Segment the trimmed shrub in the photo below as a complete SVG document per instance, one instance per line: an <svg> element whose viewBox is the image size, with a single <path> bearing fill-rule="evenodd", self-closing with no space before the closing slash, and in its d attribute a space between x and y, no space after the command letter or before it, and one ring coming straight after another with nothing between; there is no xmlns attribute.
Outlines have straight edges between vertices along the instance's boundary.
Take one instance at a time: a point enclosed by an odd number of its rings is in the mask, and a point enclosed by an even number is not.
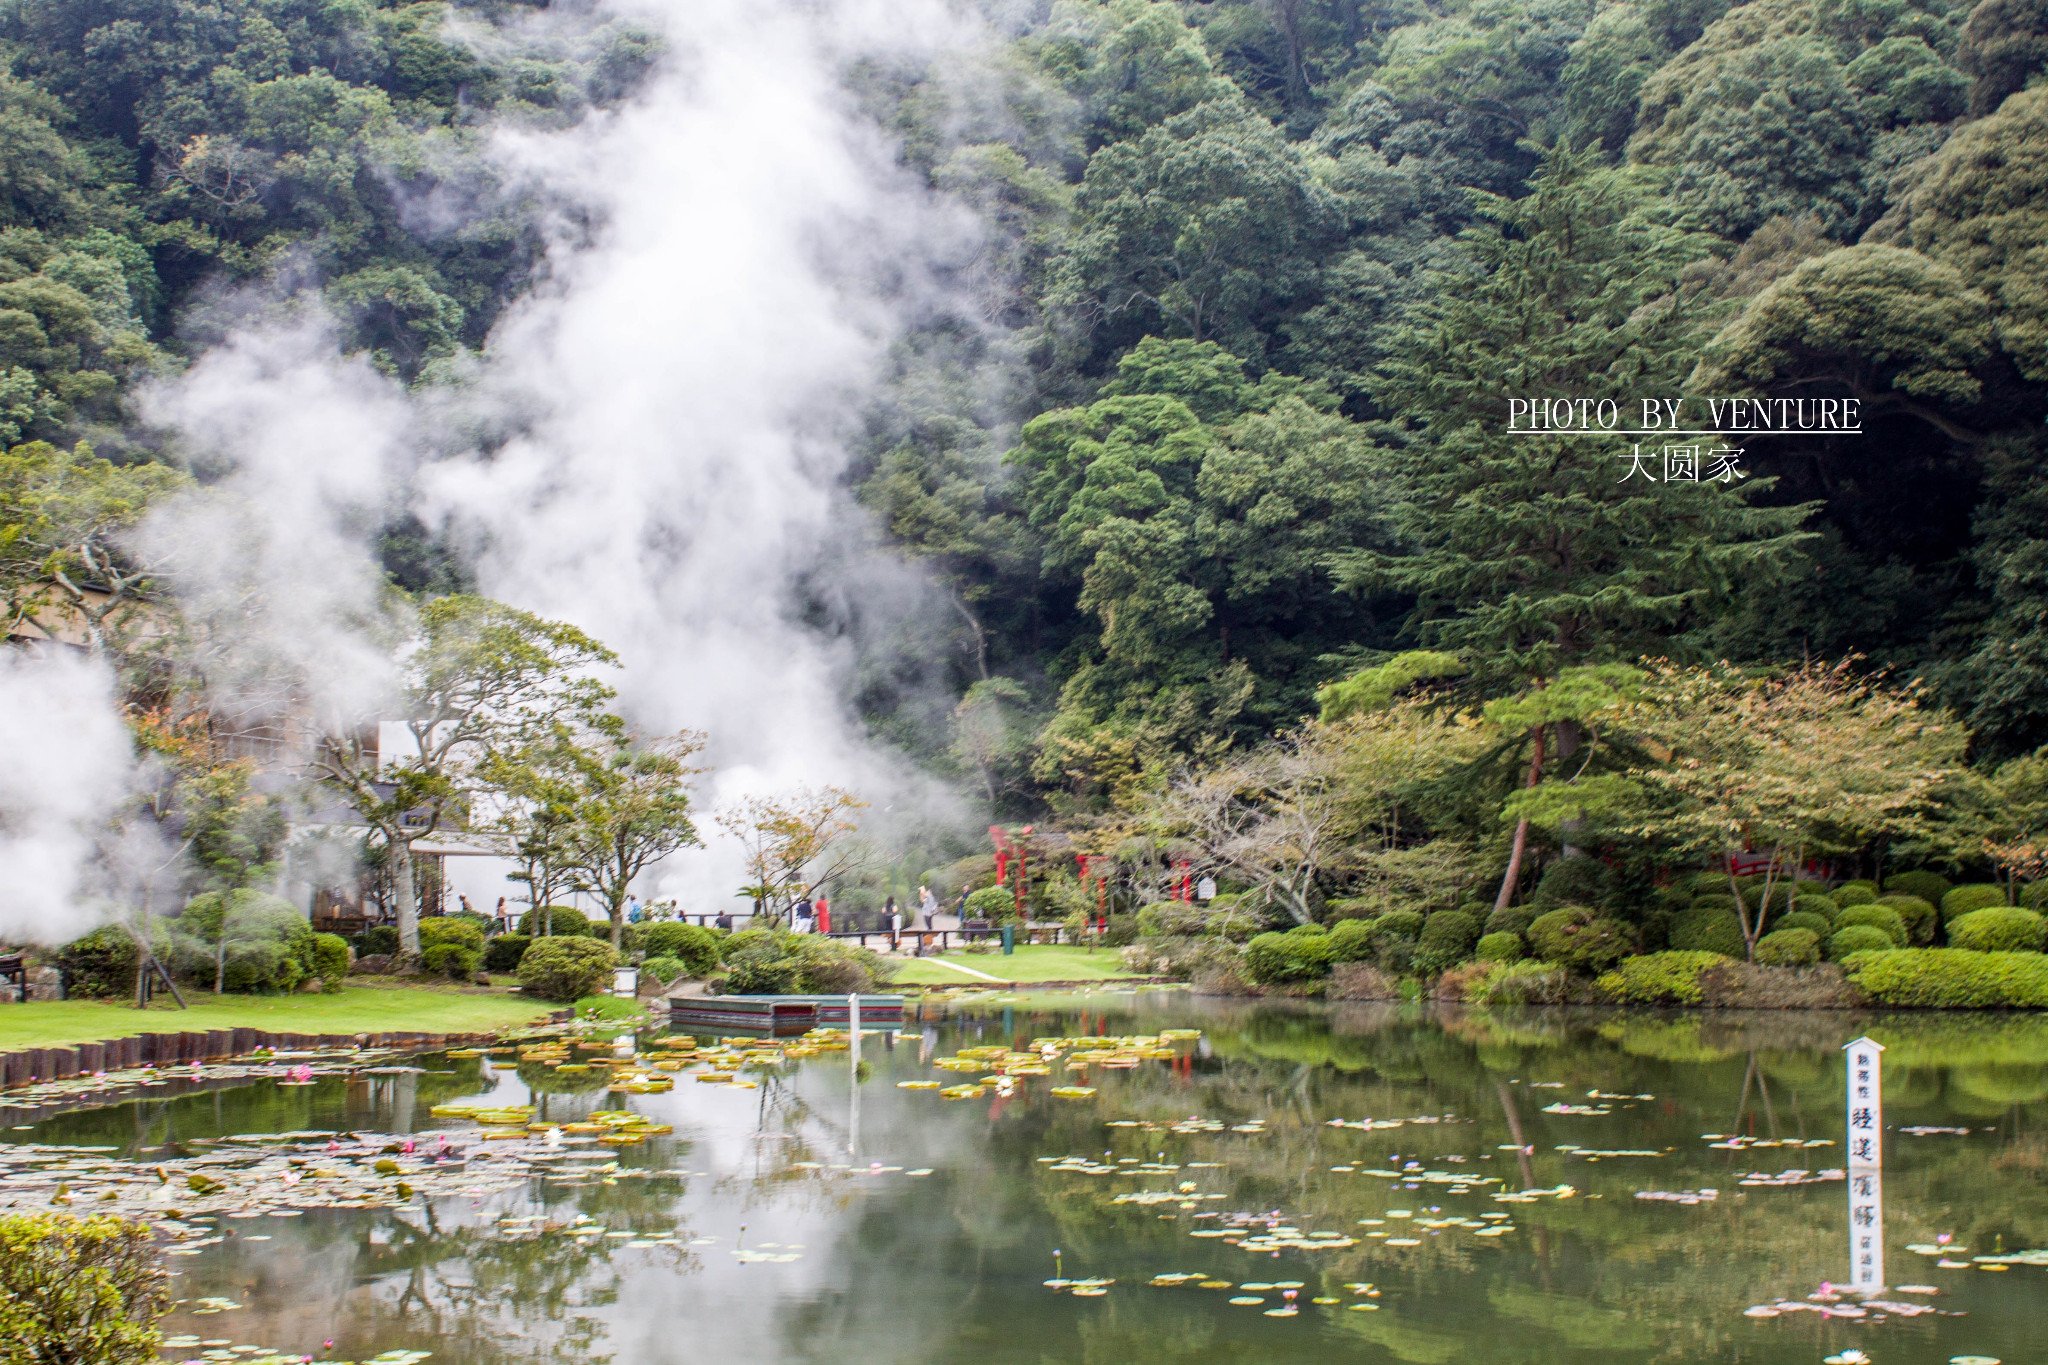
<svg viewBox="0 0 2048 1365"><path fill-rule="evenodd" d="M180 971L210 989L218 979L223 990L234 992L292 991L314 969L313 946L314 933L308 920L289 900L266 893L240 888L226 894L215 892L193 897L176 919L169 921ZM226 943L224 960L219 947L224 936Z"/></svg>
<svg viewBox="0 0 2048 1365"><path fill-rule="evenodd" d="M507 933L493 938L486 945L482 960L482 970L492 973L507 974L516 972L522 956L533 940L527 936Z"/></svg>
<svg viewBox="0 0 2048 1365"><path fill-rule="evenodd" d="M1391 939L1403 939L1412 941L1419 938L1425 924L1425 917L1417 911L1391 911L1367 922L1369 932L1376 943Z"/></svg>
<svg viewBox="0 0 2048 1365"><path fill-rule="evenodd" d="M717 967L720 955L719 937L713 930L699 925L663 922L648 926L643 937L644 949L649 958L665 957L677 960L688 974L694 977L707 976Z"/></svg>
<svg viewBox="0 0 2048 1365"><path fill-rule="evenodd" d="M2007 906L2005 891L1997 885L1980 883L1957 886L1940 898L1940 918L1945 925L1967 914L1983 909Z"/></svg>
<svg viewBox="0 0 2048 1365"><path fill-rule="evenodd" d="M354 958L347 940L338 935L323 932L314 934L313 945L314 971L323 984L323 991L331 993L341 988Z"/></svg>
<svg viewBox="0 0 2048 1365"><path fill-rule="evenodd" d="M800 935L781 930L763 928L738 931L722 942L725 965L724 990L736 994L844 994L871 990L889 975L888 965L873 951L814 934Z"/></svg>
<svg viewBox="0 0 2048 1365"><path fill-rule="evenodd" d="M1492 911L1484 922L1485 934L1506 933L1524 936L1535 917L1533 912L1523 907L1512 906Z"/></svg>
<svg viewBox="0 0 2048 1365"><path fill-rule="evenodd" d="M1650 1005L1699 1004L1702 998L1701 973L1730 959L1727 955L1708 951L1670 951L1626 959L1597 979L1593 988L1601 997L1614 1003Z"/></svg>
<svg viewBox="0 0 2048 1365"><path fill-rule="evenodd" d="M1705 952L1740 959L1747 957L1747 948L1739 922L1732 908L1698 907L1673 922L1669 938L1671 949L1680 952Z"/></svg>
<svg viewBox="0 0 2048 1365"><path fill-rule="evenodd" d="M1139 935L1149 937L1172 936L1197 936L1207 933L1209 928L1209 910L1205 906L1177 901L1156 902L1142 907L1137 911Z"/></svg>
<svg viewBox="0 0 2048 1365"><path fill-rule="evenodd" d="M646 959L641 965L641 971L666 987L685 974L684 964L677 958L670 956L653 956Z"/></svg>
<svg viewBox="0 0 2048 1365"><path fill-rule="evenodd" d="M1583 907L1568 907L1543 914L1532 922L1528 937L1533 953L1538 959L1580 972L1597 974L1629 954L1632 944L1627 926Z"/></svg>
<svg viewBox="0 0 2048 1365"><path fill-rule="evenodd" d="M1533 1005L1565 1003L1570 998L1572 981L1570 973L1563 966L1524 960L1518 962L1486 964L1486 970L1465 983L1462 992L1463 998L1470 1003L1489 1005Z"/></svg>
<svg viewBox="0 0 2048 1365"><path fill-rule="evenodd" d="M400 942L397 928L378 924L350 937L350 944L354 949L358 959L371 956L394 956L399 952Z"/></svg>
<svg viewBox="0 0 2048 1365"><path fill-rule="evenodd" d="M1358 919L1343 919L1332 928L1330 935L1334 963L1345 963L1369 960L1373 954L1373 942L1370 922Z"/></svg>
<svg viewBox="0 0 2048 1365"><path fill-rule="evenodd" d="M1835 925L1837 931L1851 927L1866 926L1877 928L1886 934L1895 947L1907 947L1909 936L1904 919L1894 907L1880 903L1849 907L1838 916Z"/></svg>
<svg viewBox="0 0 2048 1365"><path fill-rule="evenodd" d="M1939 922L1939 913L1932 903L1920 897L1902 894L1888 894L1878 900L1877 905L1891 907L1899 914L1906 927L1909 944L1924 946L1932 942Z"/></svg>
<svg viewBox="0 0 2048 1365"><path fill-rule="evenodd" d="M1694 874L1685 884L1690 891L1697 895L1728 895L1728 878L1726 872L1719 870L1706 870Z"/></svg>
<svg viewBox="0 0 2048 1365"><path fill-rule="evenodd" d="M1849 882L1835 888L1831 898L1841 907L1876 902L1880 889L1868 882Z"/></svg>
<svg viewBox="0 0 2048 1365"><path fill-rule="evenodd" d="M1954 948L1902 950L1869 953L1850 965L1851 980L1874 1002L1891 1006L1950 1008L2048 1007L2048 955L2033 953L1976 952Z"/></svg>
<svg viewBox="0 0 2048 1365"><path fill-rule="evenodd" d="M1328 933L1313 934L1268 932L1254 937L1245 945L1244 956L1247 974L1259 984L1279 984L1312 979L1326 975L1336 960L1336 945Z"/></svg>
<svg viewBox="0 0 2048 1365"><path fill-rule="evenodd" d="M562 937L589 936L593 922L574 906L554 905L529 910L518 919L517 933L532 938L542 937L543 925L551 926L551 936ZM599 931L608 937L608 922L599 924Z"/></svg>
<svg viewBox="0 0 2048 1365"><path fill-rule="evenodd" d="M1917 870L1897 873L1884 878L1883 893L1913 895L1938 906L1954 885L1945 877L1930 871Z"/></svg>
<svg viewBox="0 0 2048 1365"><path fill-rule="evenodd" d="M1106 946L1120 948L1135 944L1141 935L1137 915L1126 913L1112 913L1107 917L1103 934L1103 942Z"/></svg>
<svg viewBox="0 0 2048 1365"><path fill-rule="evenodd" d="M28 1212L0 1216L0 1344L0 1360L11 1362L75 1362L79 1365L155 1365L159 1358L157 1320L171 1305L170 1287L148 1223L109 1216L77 1217L58 1212Z"/></svg>
<svg viewBox="0 0 2048 1365"><path fill-rule="evenodd" d="M1794 898L1792 914L1813 915L1831 926L1842 906L1834 899L1824 895L1801 894Z"/></svg>
<svg viewBox="0 0 2048 1365"><path fill-rule="evenodd" d="M1520 933L1497 931L1485 934L1478 940L1475 949L1475 956L1483 962L1510 963L1522 960L1527 956L1525 945Z"/></svg>
<svg viewBox="0 0 2048 1365"><path fill-rule="evenodd" d="M1427 975L1434 975L1469 958L1481 933L1481 925L1476 917L1460 911L1442 911L1428 917L1418 941L1414 962L1417 970Z"/></svg>
<svg viewBox="0 0 2048 1365"><path fill-rule="evenodd" d="M2048 922L2037 912L2011 907L1981 909L1958 918L1949 925L1948 943L1954 948L1983 952L2039 952L2043 945L2044 933L2048 933Z"/></svg>
<svg viewBox="0 0 2048 1365"><path fill-rule="evenodd" d="M1891 951L1899 946L1884 929L1868 925L1858 924L1836 929L1828 940L1827 955L1832 961L1843 962L1854 954L1875 951Z"/></svg>
<svg viewBox="0 0 2048 1365"><path fill-rule="evenodd" d="M1773 880L1770 889L1768 911L1772 916L1788 912L1795 897L1794 885L1789 881L1781 877ZM1737 878L1737 885L1744 905L1753 912L1763 903L1765 878L1759 876Z"/></svg>
<svg viewBox="0 0 2048 1365"><path fill-rule="evenodd" d="M1734 896L1726 894L1707 894L1694 897L1691 906L1691 911L1700 911L1717 910L1732 916L1737 915L1738 903Z"/></svg>
<svg viewBox="0 0 2048 1365"><path fill-rule="evenodd" d="M65 945L55 956L65 975L67 994L76 999L108 999L132 995L136 990L136 975L141 959L140 950L128 932L114 926L105 926L93 930Z"/></svg>
<svg viewBox="0 0 2048 1365"><path fill-rule="evenodd" d="M965 918L992 922L1015 917L1015 891L1007 886L988 886L973 892L968 898L965 909Z"/></svg>
<svg viewBox="0 0 2048 1365"><path fill-rule="evenodd" d="M612 971L618 964L618 955L608 943L582 936L555 935L532 942L518 964L518 975L526 993L557 1003L571 1002L596 992L608 983Z"/></svg>
<svg viewBox="0 0 2048 1365"><path fill-rule="evenodd" d="M1537 915L1566 906L1583 906L1591 908L1605 908L1614 893L1614 878L1609 868L1599 860L1588 856L1576 856L1561 859L1548 867L1531 898L1532 909Z"/></svg>
<svg viewBox="0 0 2048 1365"><path fill-rule="evenodd" d="M1779 929L1760 938L1756 946L1755 961L1768 966L1790 967L1809 966L1819 962L1821 957L1821 933L1808 928L1793 927Z"/></svg>
<svg viewBox="0 0 2048 1365"><path fill-rule="evenodd" d="M434 946L446 944L472 950L480 955L485 945L485 937L482 927L470 919L451 916L436 916L422 919L419 923L419 935L423 953Z"/></svg>
<svg viewBox="0 0 2048 1365"><path fill-rule="evenodd" d="M480 949L471 948L455 942L442 942L423 949L421 961L422 968L427 974L446 977L452 980L466 981L473 977L479 969L483 955Z"/></svg>
<svg viewBox="0 0 2048 1365"><path fill-rule="evenodd" d="M1776 922L1774 933L1795 929L1811 930L1818 938L1825 938L1832 930L1832 925L1829 919L1818 914L1802 910L1797 910ZM1812 898L1802 898L1803 902Z"/></svg>

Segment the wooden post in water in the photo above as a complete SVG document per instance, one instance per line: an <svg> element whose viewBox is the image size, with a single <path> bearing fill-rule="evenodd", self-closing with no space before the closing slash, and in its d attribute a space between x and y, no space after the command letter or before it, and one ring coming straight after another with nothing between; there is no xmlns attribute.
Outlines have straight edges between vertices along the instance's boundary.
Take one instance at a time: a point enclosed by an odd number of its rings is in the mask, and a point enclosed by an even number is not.
<svg viewBox="0 0 2048 1365"><path fill-rule="evenodd" d="M848 1023L850 1070L850 1117L848 1153L850 1157L857 1155L859 1132L859 1105L860 1083L859 1073L861 1044L860 999L859 993L850 993L848 997Z"/></svg>
<svg viewBox="0 0 2048 1365"><path fill-rule="evenodd" d="M1851 1255L1850 1289L1859 1294L1875 1294L1884 1288L1882 1183L1882 1099L1881 1054L1885 1048L1866 1036L1844 1046L1848 1056L1846 1095L1847 1127L1847 1181L1849 1188L1849 1239Z"/></svg>

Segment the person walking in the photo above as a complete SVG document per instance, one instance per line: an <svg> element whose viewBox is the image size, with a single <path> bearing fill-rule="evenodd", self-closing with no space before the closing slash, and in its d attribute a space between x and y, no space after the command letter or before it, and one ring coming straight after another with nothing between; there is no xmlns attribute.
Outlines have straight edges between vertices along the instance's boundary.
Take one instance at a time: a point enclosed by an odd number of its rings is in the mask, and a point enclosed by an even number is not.
<svg viewBox="0 0 2048 1365"><path fill-rule="evenodd" d="M936 916L939 911L939 903L935 894L928 887L919 886L921 910L924 918L924 925L927 930L936 929Z"/></svg>
<svg viewBox="0 0 2048 1365"><path fill-rule="evenodd" d="M890 924L894 922L899 913L898 899L891 893L885 900L883 911L884 924Z"/></svg>
<svg viewBox="0 0 2048 1365"><path fill-rule="evenodd" d="M637 896L629 896L627 912L627 922L635 924L640 922L643 912Z"/></svg>
<svg viewBox="0 0 2048 1365"><path fill-rule="evenodd" d="M498 900L494 914L497 929L501 932L509 932L510 926L506 897L501 896Z"/></svg>
<svg viewBox="0 0 2048 1365"><path fill-rule="evenodd" d="M831 931L830 906L826 895L821 894L817 898L815 904L815 918L816 932L823 935L829 935Z"/></svg>
<svg viewBox="0 0 2048 1365"><path fill-rule="evenodd" d="M892 951L900 951L900 938L902 927L902 915L900 911L892 908L889 917L889 923Z"/></svg>

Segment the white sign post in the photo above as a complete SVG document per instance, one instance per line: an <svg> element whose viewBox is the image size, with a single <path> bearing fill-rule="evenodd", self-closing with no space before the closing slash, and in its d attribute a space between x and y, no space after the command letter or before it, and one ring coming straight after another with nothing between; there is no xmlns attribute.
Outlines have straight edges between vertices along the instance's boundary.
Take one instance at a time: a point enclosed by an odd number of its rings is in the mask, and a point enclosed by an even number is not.
<svg viewBox="0 0 2048 1365"><path fill-rule="evenodd" d="M860 1000L858 993L850 993L847 998L849 1019L848 1024L850 1074L850 1110L848 1156L858 1155L860 1116L859 1112L861 1033Z"/></svg>
<svg viewBox="0 0 2048 1365"><path fill-rule="evenodd" d="M1848 1057L1846 1096L1849 1205L1849 1237L1851 1253L1850 1289L1861 1294L1875 1294L1884 1288L1882 1182L1882 1115L1881 1044L1862 1036L1844 1047Z"/></svg>

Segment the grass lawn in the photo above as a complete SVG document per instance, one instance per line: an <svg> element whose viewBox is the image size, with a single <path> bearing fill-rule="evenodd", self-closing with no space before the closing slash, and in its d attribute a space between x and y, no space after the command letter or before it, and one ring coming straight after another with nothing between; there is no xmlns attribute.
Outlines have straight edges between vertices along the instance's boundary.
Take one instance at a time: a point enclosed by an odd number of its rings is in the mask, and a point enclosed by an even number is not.
<svg viewBox="0 0 2048 1365"><path fill-rule="evenodd" d="M0 1051L90 1042L148 1032L193 1032L240 1027L282 1032L319 1033L395 1032L452 1033L485 1032L518 1026L544 1017L557 1006L508 994L464 994L452 987L389 984L359 985L357 977L338 995L220 996L186 990L192 1009L180 1010L165 996L143 1012L117 1002L85 1001L0 1003Z"/></svg>
<svg viewBox="0 0 2048 1365"><path fill-rule="evenodd" d="M1020 982L1103 980L1132 977L1117 949L1043 945L1033 946L1020 945L1007 957L999 952L977 954L955 951L936 956L892 960L897 969L892 984L919 985L953 985L983 983L990 977L1000 982Z"/></svg>

